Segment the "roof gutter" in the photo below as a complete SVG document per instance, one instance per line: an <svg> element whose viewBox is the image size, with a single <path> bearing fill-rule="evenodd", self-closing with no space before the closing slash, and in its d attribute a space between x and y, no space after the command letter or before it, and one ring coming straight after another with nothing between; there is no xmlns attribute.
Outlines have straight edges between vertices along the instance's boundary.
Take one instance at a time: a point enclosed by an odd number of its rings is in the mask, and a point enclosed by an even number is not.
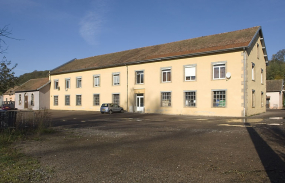
<svg viewBox="0 0 285 183"><path fill-rule="evenodd" d="M52 73L52 71L65 65L75 60L75 59L72 60L52 70L51 71L50 75L55 75L69 73L85 71L92 70L107 68L114 67L124 66L129 65L133 65L143 63L155 62L159 61L163 61L173 59L178 59L190 57L197 56L212 54L216 54L217 53L235 51L242 50L247 47L234 47L236 48L231 48L219 50L210 51L194 53L182 55L175 56L163 57L152 59L143 60L139 61L135 61L126 63L115 64L107 66L96 67L80 69L70 71L66 71L54 73Z"/></svg>

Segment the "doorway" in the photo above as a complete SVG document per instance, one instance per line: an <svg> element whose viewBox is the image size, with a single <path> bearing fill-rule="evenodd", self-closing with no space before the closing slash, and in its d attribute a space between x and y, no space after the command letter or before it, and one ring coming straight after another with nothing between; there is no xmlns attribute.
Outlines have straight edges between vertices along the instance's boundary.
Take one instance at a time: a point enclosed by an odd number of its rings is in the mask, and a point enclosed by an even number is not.
<svg viewBox="0 0 285 183"><path fill-rule="evenodd" d="M136 111L139 112L143 112L144 110L144 94L136 94Z"/></svg>
<svg viewBox="0 0 285 183"><path fill-rule="evenodd" d="M25 109L28 108L28 97L27 93L24 97L24 107Z"/></svg>

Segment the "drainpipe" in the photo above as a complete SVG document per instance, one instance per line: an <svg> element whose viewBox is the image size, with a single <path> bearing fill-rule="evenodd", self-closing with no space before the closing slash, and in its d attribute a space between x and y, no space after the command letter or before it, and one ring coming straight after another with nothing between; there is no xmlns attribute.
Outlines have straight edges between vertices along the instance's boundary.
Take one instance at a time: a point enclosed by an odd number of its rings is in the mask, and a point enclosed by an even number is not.
<svg viewBox="0 0 285 183"><path fill-rule="evenodd" d="M126 110L128 113L128 67L125 63L125 65L127 69L127 110Z"/></svg>
<svg viewBox="0 0 285 183"><path fill-rule="evenodd" d="M247 62L246 53L246 49L244 46L243 51L243 55L244 69L244 102L243 117L247 116L246 115L246 90L247 88L246 85L247 87L246 83L247 77L246 72L247 64L246 66Z"/></svg>

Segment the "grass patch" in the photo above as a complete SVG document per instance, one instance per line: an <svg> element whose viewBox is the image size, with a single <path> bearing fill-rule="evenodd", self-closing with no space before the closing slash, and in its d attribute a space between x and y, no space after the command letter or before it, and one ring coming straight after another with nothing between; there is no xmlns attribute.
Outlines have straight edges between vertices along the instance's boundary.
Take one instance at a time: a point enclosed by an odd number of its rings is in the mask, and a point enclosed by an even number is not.
<svg viewBox="0 0 285 183"><path fill-rule="evenodd" d="M13 147L13 143L17 141L23 141L31 139L36 138L40 139L40 135L54 133L55 131L49 128L51 125L49 116L46 111L41 111L36 113L36 118L37 125L26 128L10 128L0 129L0 182L41 182L44 180L48 180L52 171L41 167L39 161L35 158L27 156L21 153Z"/></svg>

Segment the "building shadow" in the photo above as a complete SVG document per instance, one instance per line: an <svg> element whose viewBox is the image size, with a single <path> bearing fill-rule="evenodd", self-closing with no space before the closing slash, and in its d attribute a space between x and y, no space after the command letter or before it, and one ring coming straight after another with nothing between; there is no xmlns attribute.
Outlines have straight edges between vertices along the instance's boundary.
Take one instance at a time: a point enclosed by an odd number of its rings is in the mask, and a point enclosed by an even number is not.
<svg viewBox="0 0 285 183"><path fill-rule="evenodd" d="M280 157L266 142L256 131L253 127L251 127L249 123L245 123L246 127L247 130L249 134L257 152L265 170L269 178L272 183L283 182L285 182L285 163ZM283 131L283 135L284 137L284 133Z"/></svg>

